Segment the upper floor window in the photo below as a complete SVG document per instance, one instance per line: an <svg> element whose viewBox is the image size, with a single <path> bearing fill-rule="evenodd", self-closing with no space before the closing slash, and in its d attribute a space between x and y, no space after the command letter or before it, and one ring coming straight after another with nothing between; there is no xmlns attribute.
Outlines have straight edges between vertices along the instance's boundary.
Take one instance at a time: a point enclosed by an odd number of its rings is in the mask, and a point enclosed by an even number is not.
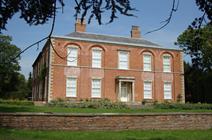
<svg viewBox="0 0 212 140"><path fill-rule="evenodd" d="M151 61L152 57L151 54L144 54L143 57L143 70L146 71L151 71L152 69L152 63L151 65L152 59Z"/></svg>
<svg viewBox="0 0 212 140"><path fill-rule="evenodd" d="M78 48L76 47L68 47L67 50L67 65L70 66L77 66L78 60Z"/></svg>
<svg viewBox="0 0 212 140"><path fill-rule="evenodd" d="M163 72L171 72L171 56L167 54L163 55Z"/></svg>
<svg viewBox="0 0 212 140"><path fill-rule="evenodd" d="M150 81L144 81L144 99L152 99L152 82Z"/></svg>
<svg viewBox="0 0 212 140"><path fill-rule="evenodd" d="M100 98L101 96L101 79L92 79L92 90L91 97L96 98Z"/></svg>
<svg viewBox="0 0 212 140"><path fill-rule="evenodd" d="M119 60L118 64L118 68L121 69L128 69L129 67L129 52L127 51L119 51L118 56L118 62Z"/></svg>
<svg viewBox="0 0 212 140"><path fill-rule="evenodd" d="M93 48L92 51L92 67L95 68L101 68L101 63L102 59L101 61L102 57L102 50L98 48Z"/></svg>
<svg viewBox="0 0 212 140"><path fill-rule="evenodd" d="M172 91L171 82L164 82L164 99L172 99Z"/></svg>
<svg viewBox="0 0 212 140"><path fill-rule="evenodd" d="M73 77L67 77L66 82L66 97L76 97L77 93L77 79Z"/></svg>

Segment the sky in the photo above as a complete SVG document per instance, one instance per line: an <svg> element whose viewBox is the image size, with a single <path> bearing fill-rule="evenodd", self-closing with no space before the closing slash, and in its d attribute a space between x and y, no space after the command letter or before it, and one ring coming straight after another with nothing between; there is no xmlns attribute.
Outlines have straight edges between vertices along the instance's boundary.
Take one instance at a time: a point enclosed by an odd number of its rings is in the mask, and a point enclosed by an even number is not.
<svg viewBox="0 0 212 140"><path fill-rule="evenodd" d="M137 17L129 17L121 15L118 15L118 19L114 20L114 23L99 25L95 19L89 24L87 24L86 31L91 33L95 33L113 35L121 36L130 37L130 31L132 25L140 26L141 32L143 38L163 46L172 48L175 47L174 42L176 42L177 38L188 26L196 17L200 17L202 13L198 9L196 5L194 0L180 0L179 6L177 12L174 13L171 21L166 27L161 30L145 35L145 33L161 26L161 21L164 21L169 16L172 5L172 0L131 0L131 6L138 10L131 12ZM12 43L14 44L22 50L28 46L41 39L45 37L49 34L52 23L52 19L43 25L33 26L28 25L24 20L19 18L20 14L18 13L9 21L6 27L8 29L2 33L11 36L13 40ZM75 5L74 0L64 0L65 6L63 12L60 10L57 11L55 27L52 35L65 35L69 33L74 32L74 25L75 21L74 12L75 14L74 7ZM44 42L38 45L34 46L30 49L21 55L20 65L21 67L21 73L25 75L26 78L28 78L29 72L32 72L32 65L41 50ZM106 13L103 18L103 22L106 23L109 21L108 14ZM184 59L188 61L188 57L185 56Z"/></svg>

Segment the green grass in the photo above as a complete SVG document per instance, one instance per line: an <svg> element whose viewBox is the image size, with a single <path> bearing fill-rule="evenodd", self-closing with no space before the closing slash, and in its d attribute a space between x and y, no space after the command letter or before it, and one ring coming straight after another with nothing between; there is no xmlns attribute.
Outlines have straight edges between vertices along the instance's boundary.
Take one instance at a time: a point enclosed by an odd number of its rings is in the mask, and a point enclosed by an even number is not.
<svg viewBox="0 0 212 140"><path fill-rule="evenodd" d="M4 104L0 104L0 112L46 112L63 113L143 113L162 112L166 113L164 112L212 112L212 110L207 110L203 109L193 110L195 109L190 110L186 109L187 110L179 109L152 109L148 108L140 109L119 109L105 109L99 108L101 109L87 108L75 108L57 107L43 106L25 105L14 105Z"/></svg>
<svg viewBox="0 0 212 140"><path fill-rule="evenodd" d="M137 130L125 131L76 131L48 131L28 130L24 130L10 129L0 128L0 140L109 140L161 140L211 140L212 138L212 130L162 130L164 131L158 130L153 130L141 131Z"/></svg>

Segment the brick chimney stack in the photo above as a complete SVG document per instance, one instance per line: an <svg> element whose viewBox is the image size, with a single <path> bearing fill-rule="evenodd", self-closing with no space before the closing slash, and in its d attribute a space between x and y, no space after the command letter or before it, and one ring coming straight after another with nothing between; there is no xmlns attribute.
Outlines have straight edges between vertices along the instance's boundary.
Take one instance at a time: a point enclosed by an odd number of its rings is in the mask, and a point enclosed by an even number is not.
<svg viewBox="0 0 212 140"><path fill-rule="evenodd" d="M138 26L132 26L131 34L131 38L141 38L141 36L140 27Z"/></svg>
<svg viewBox="0 0 212 140"><path fill-rule="evenodd" d="M86 24L84 19L82 24L81 21L81 20L82 19L78 18L75 24L75 32L85 32L86 30Z"/></svg>

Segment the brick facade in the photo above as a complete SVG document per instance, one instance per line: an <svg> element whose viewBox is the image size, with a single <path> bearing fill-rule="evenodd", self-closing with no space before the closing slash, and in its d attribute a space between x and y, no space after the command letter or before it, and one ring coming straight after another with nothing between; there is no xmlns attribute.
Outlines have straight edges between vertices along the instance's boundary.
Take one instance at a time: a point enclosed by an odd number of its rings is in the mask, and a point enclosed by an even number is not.
<svg viewBox="0 0 212 140"><path fill-rule="evenodd" d="M184 102L184 82L183 59L183 54L181 50L174 49L158 48L148 45L142 45L138 46L125 43L118 43L102 41L97 41L90 39L82 39L74 37L60 37L56 36L51 39L53 47L47 42L39 56L33 65L33 101L48 101L60 98L66 98L66 78L70 76L77 78L77 96L69 99L74 100L86 99L91 98L91 82L92 78L96 77L101 79L101 98L107 98L114 101L119 101L120 86L118 82L122 80L130 82L130 88L132 96L130 102L141 102L144 98L144 81L152 81L152 99L150 100L164 101L164 94L163 83L166 81L170 81L172 86L171 91L172 96L171 100L176 102L180 96L182 102ZM67 47L71 45L78 48L78 55L77 66L67 66L66 55L67 57ZM118 53L120 50L129 52L129 68L125 70L118 68ZM92 48L100 48L102 51L101 68L92 68ZM143 70L143 54L148 53L152 56L151 71L147 72ZM171 56L171 72L163 72L163 54L167 54ZM37 80L41 72L37 71L37 68L45 64L46 71L43 79ZM85 32L85 24L76 24L75 32ZM130 35L135 38L140 37L140 31L133 31L135 30L139 30L136 25L131 32L131 33L135 32L135 35Z"/></svg>

